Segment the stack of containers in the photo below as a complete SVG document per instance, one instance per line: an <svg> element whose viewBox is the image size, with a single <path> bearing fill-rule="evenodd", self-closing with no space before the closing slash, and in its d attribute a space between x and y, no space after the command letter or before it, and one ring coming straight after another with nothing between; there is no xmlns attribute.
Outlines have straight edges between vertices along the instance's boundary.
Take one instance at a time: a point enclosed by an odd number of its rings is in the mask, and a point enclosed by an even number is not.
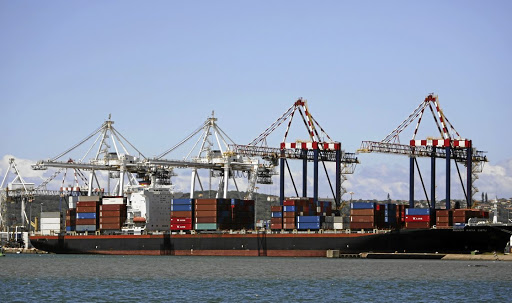
<svg viewBox="0 0 512 303"><path fill-rule="evenodd" d="M351 202L350 219L350 229L373 229L377 226L375 224L375 220L376 208L377 204L372 202Z"/></svg>
<svg viewBox="0 0 512 303"><path fill-rule="evenodd" d="M270 229L273 229L278 230L283 229L283 206L271 206L271 220Z"/></svg>
<svg viewBox="0 0 512 303"><path fill-rule="evenodd" d="M127 217L126 198L122 197L103 197L102 202L100 206L99 219L99 230L120 230L125 222Z"/></svg>
<svg viewBox="0 0 512 303"><path fill-rule="evenodd" d="M487 218L489 217L489 213L485 211L481 210L473 209L455 209L453 212L453 223L467 223L470 218Z"/></svg>
<svg viewBox="0 0 512 303"><path fill-rule="evenodd" d="M61 228L61 220L60 213L58 212L42 212L40 215L40 229L42 234L45 235L55 234L60 232Z"/></svg>
<svg viewBox="0 0 512 303"><path fill-rule="evenodd" d="M66 222L65 220L66 227L66 231L75 231L76 227L76 205L78 201L78 196L69 196L68 208L66 211Z"/></svg>
<svg viewBox="0 0 512 303"><path fill-rule="evenodd" d="M431 215L431 208L407 208L405 211L406 214L405 219L405 229L417 229L430 228L434 219L435 215Z"/></svg>
<svg viewBox="0 0 512 303"><path fill-rule="evenodd" d="M452 226L453 224L453 210L449 209L450 210L436 210L436 227L439 228L447 228Z"/></svg>
<svg viewBox="0 0 512 303"><path fill-rule="evenodd" d="M171 199L170 226L170 230L174 231L181 230L192 230L193 228L194 201L194 199Z"/></svg>
<svg viewBox="0 0 512 303"><path fill-rule="evenodd" d="M195 226L194 226L196 230L210 230L227 229L231 229L232 225L231 208L231 204L230 200L224 199L195 199L195 209L194 216Z"/></svg>
<svg viewBox="0 0 512 303"><path fill-rule="evenodd" d="M232 229L254 229L255 213L255 205L254 200L249 200L231 199L232 223Z"/></svg>
<svg viewBox="0 0 512 303"><path fill-rule="evenodd" d="M76 229L76 208L72 208L74 209L67 209L66 212L66 231L75 231Z"/></svg>
<svg viewBox="0 0 512 303"><path fill-rule="evenodd" d="M289 229L287 230L296 229L296 218L299 213L299 209L303 211L303 207L304 202L301 202L304 200L285 200L283 203L283 229Z"/></svg>
<svg viewBox="0 0 512 303"><path fill-rule="evenodd" d="M332 205L331 201L319 201L318 204L317 209L317 213L318 215L327 216L331 216L332 212Z"/></svg>
<svg viewBox="0 0 512 303"><path fill-rule="evenodd" d="M76 208L76 231L79 232L92 231L96 231L98 226L99 203L100 197L98 196L79 196Z"/></svg>
<svg viewBox="0 0 512 303"><path fill-rule="evenodd" d="M397 205L396 213L397 229L401 229L405 227L405 211L408 207L408 205L400 204L401 205Z"/></svg>
<svg viewBox="0 0 512 303"><path fill-rule="evenodd" d="M324 220L323 221L323 216L297 216L297 229L304 230L308 229L306 230L312 229L316 230L320 229Z"/></svg>
<svg viewBox="0 0 512 303"><path fill-rule="evenodd" d="M384 223L387 228L393 228L393 229L397 227L397 205L392 203L387 203L389 204L385 204L384 219Z"/></svg>

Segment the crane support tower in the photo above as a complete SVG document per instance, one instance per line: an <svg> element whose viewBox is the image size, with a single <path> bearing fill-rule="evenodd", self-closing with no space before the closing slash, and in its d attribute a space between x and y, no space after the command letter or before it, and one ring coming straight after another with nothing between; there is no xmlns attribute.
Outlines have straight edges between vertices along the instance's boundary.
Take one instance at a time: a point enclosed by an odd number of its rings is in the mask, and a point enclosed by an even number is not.
<svg viewBox="0 0 512 303"><path fill-rule="evenodd" d="M482 172L484 163L489 161L483 152L475 149L471 140L462 138L449 121L440 107L437 95L429 94L419 106L396 128L381 141L363 141L358 152L363 153L370 153L374 152L406 155L410 157L409 190L409 201L410 207L414 207L414 184L415 166L417 167L425 194L432 210L436 208L435 199L436 194L435 189L436 158L446 159L446 209L451 208L451 159L455 162L461 185L466 198L468 208L472 207L472 196L478 191L473 185L477 173ZM440 136L439 138L416 139L424 112L428 108L431 112ZM430 202L423 182L417 161L417 157L427 157L431 159L431 179ZM399 135L417 119L416 127L408 144L400 144ZM467 171L465 187L459 170L458 163L465 164Z"/></svg>
<svg viewBox="0 0 512 303"><path fill-rule="evenodd" d="M285 176L285 168L287 168L293 184L297 197L299 196L298 192L292 177L287 161L289 159L303 160L302 181L302 196L307 198L307 163L312 161L314 166L313 171L314 176L313 193L313 200L318 203L318 180L319 164L322 163L337 207L341 204L341 196L347 191L342 187L342 183L346 180L346 174L352 174L355 169L355 165L359 163L357 158L354 153L347 153L341 149L341 143L332 140L329 136L314 118L309 110L305 99L299 98L288 110L261 134L247 145L237 145L233 146L233 150L240 154L255 156L259 156L272 162L280 165L280 202L282 206L284 200ZM297 111L300 115L302 120L308 131L308 141L292 142L286 142L287 138L293 118ZM289 119L285 134L279 148L271 147L266 146L268 136L280 126L284 124ZM335 189L333 189L332 184L326 169L325 162L334 162L336 166ZM327 142L321 140L320 133L329 139Z"/></svg>

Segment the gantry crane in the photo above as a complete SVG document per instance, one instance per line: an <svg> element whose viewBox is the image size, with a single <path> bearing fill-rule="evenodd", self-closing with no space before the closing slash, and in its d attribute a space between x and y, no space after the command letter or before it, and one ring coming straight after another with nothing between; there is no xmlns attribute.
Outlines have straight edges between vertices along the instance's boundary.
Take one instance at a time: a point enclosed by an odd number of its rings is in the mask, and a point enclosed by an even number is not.
<svg viewBox="0 0 512 303"><path fill-rule="evenodd" d="M219 177L219 183L216 198L227 198L229 180L232 180L238 192L240 192L235 177L240 176L247 175L249 179L247 193L244 198L251 199L254 191L255 183L255 176L257 176L261 166L258 160L254 158L238 154L229 148L236 143L218 126L217 119L212 111L211 117L208 117L204 123L193 132L178 143L155 158L145 161L149 166L160 165L171 166L177 168L188 168L192 169L190 192L190 197L193 198L197 181L202 190L204 190L200 177L198 173L198 169L206 169L210 171L210 180L209 185L211 191L211 177ZM197 137L191 150L180 160L173 160L163 159L165 157L189 141L193 141Z"/></svg>
<svg viewBox="0 0 512 303"><path fill-rule="evenodd" d="M346 191L341 185L346 179L346 174L352 174L358 161L354 153L347 153L341 149L341 143L332 140L313 117L308 108L306 100L299 98L289 109L261 134L247 145L233 145L232 148L237 154L252 156L258 156L275 164L279 163L280 167L280 200L282 205L284 198L284 174L286 165L291 178L291 172L286 159L297 159L303 161L302 197L307 197L307 165L308 161L312 161L314 165L313 200L318 203L318 174L319 162L322 162L331 190L337 206L340 206L341 197ZM287 138L293 118L297 111L302 118L302 120L308 131L308 140L304 141L288 143ZM267 137L289 119L289 121L282 141L279 148L267 146ZM334 190L324 162L335 162L336 166L336 184ZM291 179L297 196L299 195L292 177ZM325 142L320 137L320 133L329 140Z"/></svg>
<svg viewBox="0 0 512 303"><path fill-rule="evenodd" d="M455 161L457 170L466 199L468 208L472 206L472 197L476 190L473 184L476 174L482 171L484 163L488 161L483 151L476 150L473 146L472 141L461 137L447 118L439 105L438 96L430 93L420 104L407 119L406 119L380 142L372 141L363 141L358 152L363 153L369 153L374 152L406 155L410 157L410 184L409 201L410 207L414 207L414 167L417 167L426 197L430 204L431 208L435 209L435 162L436 158L442 158L446 159L446 209L451 208L451 188L451 180L450 176L451 168L451 160ZM430 109L438 131L440 136L439 138L428 138L419 140L416 138L422 119L424 113L427 108ZM430 202L426 191L416 158L419 157L431 157L431 187ZM401 144L399 136L407 127L413 123L417 119L416 127L412 137L408 144ZM463 163L467 169L466 189L464 186L458 165L458 163Z"/></svg>
<svg viewBox="0 0 512 303"><path fill-rule="evenodd" d="M143 160L147 158L136 148L120 133L113 126L114 122L110 116L101 126L88 136L70 148L58 155L48 160L41 160L31 167L36 170L44 170L50 167L59 168L81 170L89 171L89 175L87 180L85 180L88 195L92 195L94 191L101 191L101 187L96 171L108 171L108 182L112 178L117 179L117 183L114 190L118 195L123 195L126 181L129 185L138 185L138 181L134 175L135 174L143 176L158 171L163 174L168 174L173 169L165 167L163 171L159 168L151 168L144 164ZM67 155L72 151L83 145L96 135L94 143L89 147L84 155L78 160L59 161L59 159ZM127 144L138 153L138 157L131 155L127 148ZM87 161L87 157L94 148L97 150L92 159ZM95 183L97 187L93 187Z"/></svg>

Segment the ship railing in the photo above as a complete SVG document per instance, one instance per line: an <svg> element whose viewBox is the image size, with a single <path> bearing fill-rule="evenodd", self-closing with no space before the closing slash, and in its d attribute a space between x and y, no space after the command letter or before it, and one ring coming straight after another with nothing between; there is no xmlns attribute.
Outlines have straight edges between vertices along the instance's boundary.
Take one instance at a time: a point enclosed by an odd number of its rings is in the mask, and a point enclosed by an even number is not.
<svg viewBox="0 0 512 303"><path fill-rule="evenodd" d="M482 218L469 218L468 221L467 225L469 226L473 226L480 225L488 224L490 223L488 219Z"/></svg>

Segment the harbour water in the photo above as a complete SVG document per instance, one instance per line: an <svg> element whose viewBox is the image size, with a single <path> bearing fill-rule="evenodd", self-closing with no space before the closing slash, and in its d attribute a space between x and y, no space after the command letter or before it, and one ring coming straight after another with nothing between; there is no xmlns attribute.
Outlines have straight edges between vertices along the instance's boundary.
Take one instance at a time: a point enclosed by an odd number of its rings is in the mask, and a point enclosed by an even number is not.
<svg viewBox="0 0 512 303"><path fill-rule="evenodd" d="M400 260L343 259L309 258L225 257L130 256L72 255L26 255L18 254L0 258L0 302L330 302L449 302L464 299L473 302L511 302L512 262L486 261Z"/></svg>

